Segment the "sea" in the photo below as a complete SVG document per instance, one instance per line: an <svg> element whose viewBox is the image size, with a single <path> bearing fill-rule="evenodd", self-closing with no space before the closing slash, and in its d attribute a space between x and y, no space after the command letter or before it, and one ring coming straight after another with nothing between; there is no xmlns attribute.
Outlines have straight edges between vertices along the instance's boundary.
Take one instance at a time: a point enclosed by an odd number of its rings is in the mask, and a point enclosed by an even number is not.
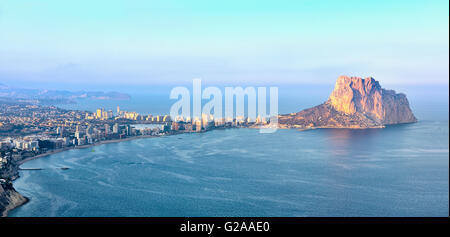
<svg viewBox="0 0 450 237"><path fill-rule="evenodd" d="M85 149L74 149L26 162L20 168L39 168L43 170L22 170L13 185L19 192L30 199L28 203L10 212L12 217L48 217L52 216L73 217L118 217L141 216L171 217L184 216L294 216L298 217L371 216L449 216L449 100L447 87L428 87L400 88L407 94L412 108L419 122L411 124L392 125L381 129L319 129L304 131L292 129L281 129L273 133L260 133L258 129L246 128L220 129L207 132L139 139L96 146ZM130 101L81 101L74 105L65 105L60 107L93 111L99 107L114 109L118 105L124 110L153 114L164 114L169 110L171 102L168 98L168 94L150 95L135 93ZM332 88L332 84L329 88L279 88L279 113L293 112L324 102Z"/></svg>

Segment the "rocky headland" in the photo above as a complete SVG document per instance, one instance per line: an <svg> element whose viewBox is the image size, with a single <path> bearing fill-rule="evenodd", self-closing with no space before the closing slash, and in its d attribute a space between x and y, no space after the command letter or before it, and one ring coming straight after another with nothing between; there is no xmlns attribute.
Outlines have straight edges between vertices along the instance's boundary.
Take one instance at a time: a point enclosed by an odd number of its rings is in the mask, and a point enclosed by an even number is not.
<svg viewBox="0 0 450 237"><path fill-rule="evenodd" d="M386 125L418 122L411 110L405 94L397 93L393 90L387 90L382 88L377 80L371 77L366 78L341 76L337 79L334 89L326 102L317 106L295 113L280 115L278 120L280 128L297 128L301 129L320 128L382 128Z"/></svg>
<svg viewBox="0 0 450 237"><path fill-rule="evenodd" d="M334 89L326 102L317 106L299 112L279 116L278 123L280 128L296 128L300 129L323 128L381 128L389 124L412 123L417 121L410 108L405 94L394 92L396 91L383 89L377 81L371 77L365 78L341 76L337 81ZM66 150L68 149L61 149L24 159L18 162L12 162L7 164L7 166L0 169L0 216L7 216L8 211L26 203L28 199L17 192L13 187L12 182L19 177L18 169L20 165L27 161ZM150 137L155 136L141 136L124 139L112 140L97 143L92 145L123 141L130 139ZM86 148L91 146L81 146L80 148Z"/></svg>
<svg viewBox="0 0 450 237"><path fill-rule="evenodd" d="M16 191L13 186L12 181L19 177L18 172L18 166L15 164L10 164L7 166L0 170L0 217L6 217L9 211L28 202L28 199Z"/></svg>
<svg viewBox="0 0 450 237"><path fill-rule="evenodd" d="M14 189L12 183L8 182L9 183L0 183L0 216L3 217L7 216L7 213L11 210L26 203L28 200L27 198L23 196Z"/></svg>

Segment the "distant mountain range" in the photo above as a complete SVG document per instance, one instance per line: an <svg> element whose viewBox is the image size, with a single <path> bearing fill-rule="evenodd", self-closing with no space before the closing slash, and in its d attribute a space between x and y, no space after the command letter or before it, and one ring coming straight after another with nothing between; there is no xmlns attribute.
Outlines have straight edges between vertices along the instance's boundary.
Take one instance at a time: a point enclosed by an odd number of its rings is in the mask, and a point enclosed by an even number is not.
<svg viewBox="0 0 450 237"><path fill-rule="evenodd" d="M77 99L109 100L125 100L130 99L130 96L127 94L116 92L87 91L78 91L56 90L32 89L10 87L6 85L0 83L0 101L9 101L26 102L42 104L61 104L76 103Z"/></svg>

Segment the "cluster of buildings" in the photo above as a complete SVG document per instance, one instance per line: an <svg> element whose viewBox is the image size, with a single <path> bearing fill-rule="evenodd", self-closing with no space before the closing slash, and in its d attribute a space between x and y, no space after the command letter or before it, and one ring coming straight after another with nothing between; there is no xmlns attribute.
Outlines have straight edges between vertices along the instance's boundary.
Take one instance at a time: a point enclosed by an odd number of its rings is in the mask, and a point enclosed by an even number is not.
<svg viewBox="0 0 450 237"><path fill-rule="evenodd" d="M99 109L92 113L85 111L66 110L51 106L47 107L35 105L21 104L0 104L0 168L4 168L8 163L18 161L27 157L45 153L51 150L87 145L107 140L118 139L135 136L148 135L156 136L170 134L170 116L142 116L135 112L122 111L118 108L116 114L109 110ZM135 128L134 125L142 123L153 125L141 128Z"/></svg>
<svg viewBox="0 0 450 237"><path fill-rule="evenodd" d="M173 120L167 115L158 116L144 115L134 112L121 111L118 106L115 114L110 110L98 109L94 112L66 110L55 107L46 107L34 105L12 105L0 104L0 168L5 167L8 162L15 161L57 149L88 145L107 140L120 139L136 136L155 136L175 134L186 132L202 132L216 128L241 127L248 127L260 124L267 124L266 120L259 117L254 121L243 117L233 118L215 118L211 115L204 114L199 118L186 118L178 117Z"/></svg>
<svg viewBox="0 0 450 237"><path fill-rule="evenodd" d="M124 120L139 121L143 121L159 123L169 122L170 120L170 116L168 115L159 115L155 116L151 115L142 115L136 112L131 112L120 110L120 106L117 106L117 110L115 115L112 110L106 110L101 108L97 109L94 113L85 112L85 119L88 120L104 120L102 121L109 120Z"/></svg>
<svg viewBox="0 0 450 237"><path fill-rule="evenodd" d="M187 118L179 117L175 118L173 122L171 122L171 129L175 131L196 132L206 131L211 129L218 128L243 127L250 127L258 125L266 125L268 120L259 116L255 119L248 118L241 116L236 117L235 119L231 118L215 118L210 114L202 114L202 117L196 117L192 118L188 117Z"/></svg>

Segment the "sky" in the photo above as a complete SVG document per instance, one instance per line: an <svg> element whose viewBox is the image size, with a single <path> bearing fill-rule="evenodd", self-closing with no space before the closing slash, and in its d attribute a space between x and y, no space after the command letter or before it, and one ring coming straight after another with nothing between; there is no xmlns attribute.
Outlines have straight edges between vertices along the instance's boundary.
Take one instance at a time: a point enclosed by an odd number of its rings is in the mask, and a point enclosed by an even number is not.
<svg viewBox="0 0 450 237"><path fill-rule="evenodd" d="M372 76L383 84L410 85L449 85L449 4L448 0L366 1L285 0L269 1L260 0L194 1L139 1L100 0L96 1L79 0L73 1L43 0L0 0L0 82L11 86L60 88L67 87L149 86L167 84L173 85L191 83L193 78L200 78L209 84L258 85L333 84L339 75Z"/></svg>

